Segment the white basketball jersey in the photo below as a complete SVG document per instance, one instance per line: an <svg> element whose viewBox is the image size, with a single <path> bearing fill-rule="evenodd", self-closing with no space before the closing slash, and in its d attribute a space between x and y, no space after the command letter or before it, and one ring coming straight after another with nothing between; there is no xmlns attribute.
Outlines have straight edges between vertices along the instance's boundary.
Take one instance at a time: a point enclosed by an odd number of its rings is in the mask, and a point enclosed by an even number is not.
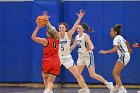
<svg viewBox="0 0 140 93"><path fill-rule="evenodd" d="M81 36L77 35L75 39L78 47L79 47L78 52L84 53L85 52L86 52L88 47L89 47L87 43L84 38L86 36L84 35L88 35L85 33Z"/></svg>
<svg viewBox="0 0 140 93"><path fill-rule="evenodd" d="M60 33L59 31L60 40L59 38L59 56L65 56L70 54L70 45L71 41L68 36L66 31L65 34L64 38L61 38Z"/></svg>
<svg viewBox="0 0 140 93"><path fill-rule="evenodd" d="M128 49L126 45L126 41L121 35L117 35L114 39L113 41L113 45L117 45L118 47L118 51L117 49L118 54L122 54L123 53L128 52Z"/></svg>

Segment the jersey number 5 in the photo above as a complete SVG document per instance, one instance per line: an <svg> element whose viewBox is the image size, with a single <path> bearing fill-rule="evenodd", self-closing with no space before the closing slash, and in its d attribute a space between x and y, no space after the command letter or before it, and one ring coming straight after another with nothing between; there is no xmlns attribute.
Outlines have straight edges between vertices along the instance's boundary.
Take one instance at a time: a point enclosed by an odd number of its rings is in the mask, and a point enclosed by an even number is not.
<svg viewBox="0 0 140 93"><path fill-rule="evenodd" d="M61 45L61 51L64 51L64 45Z"/></svg>

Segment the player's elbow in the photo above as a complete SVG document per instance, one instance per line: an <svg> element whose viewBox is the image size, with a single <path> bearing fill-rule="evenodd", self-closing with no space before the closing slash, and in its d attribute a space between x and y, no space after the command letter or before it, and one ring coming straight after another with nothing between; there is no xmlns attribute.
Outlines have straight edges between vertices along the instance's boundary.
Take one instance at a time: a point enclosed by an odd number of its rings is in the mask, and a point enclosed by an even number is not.
<svg viewBox="0 0 140 93"><path fill-rule="evenodd" d="M31 37L32 41L34 38L32 35Z"/></svg>
<svg viewBox="0 0 140 93"><path fill-rule="evenodd" d="M94 46L91 46L90 49L93 50L94 48Z"/></svg>
<svg viewBox="0 0 140 93"><path fill-rule="evenodd" d="M129 42L126 42L127 45L130 45Z"/></svg>
<svg viewBox="0 0 140 93"><path fill-rule="evenodd" d="M94 45L91 46L92 50L94 50Z"/></svg>
<svg viewBox="0 0 140 93"><path fill-rule="evenodd" d="M35 37L33 36L31 36L31 38L34 42L35 41Z"/></svg>
<svg viewBox="0 0 140 93"><path fill-rule="evenodd" d="M94 50L94 45L93 48L92 50Z"/></svg>

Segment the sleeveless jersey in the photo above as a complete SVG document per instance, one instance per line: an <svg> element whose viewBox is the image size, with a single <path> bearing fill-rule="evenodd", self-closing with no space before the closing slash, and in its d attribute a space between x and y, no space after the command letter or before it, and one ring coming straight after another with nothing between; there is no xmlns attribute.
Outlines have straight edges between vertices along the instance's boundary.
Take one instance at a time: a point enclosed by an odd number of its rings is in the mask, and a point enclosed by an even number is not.
<svg viewBox="0 0 140 93"><path fill-rule="evenodd" d="M121 35L117 35L114 39L113 41L113 45L117 45L118 47L118 51L117 49L118 54L122 54L123 53L128 52L128 49L126 45L126 41Z"/></svg>
<svg viewBox="0 0 140 93"><path fill-rule="evenodd" d="M59 43L59 56L65 56L70 54L70 45L71 41L68 36L66 31L65 34L64 38L61 38L60 33L59 31L59 38L60 36Z"/></svg>
<svg viewBox="0 0 140 93"><path fill-rule="evenodd" d="M89 47L87 43L84 38L86 36L84 35L88 35L85 33L81 36L77 35L75 39L77 44L78 47L79 45L78 52L85 53L83 52L87 52L87 48Z"/></svg>
<svg viewBox="0 0 140 93"><path fill-rule="evenodd" d="M52 38L47 38L48 44L49 45L45 46L44 47L43 60L51 58L57 58L58 56L59 42L59 40Z"/></svg>

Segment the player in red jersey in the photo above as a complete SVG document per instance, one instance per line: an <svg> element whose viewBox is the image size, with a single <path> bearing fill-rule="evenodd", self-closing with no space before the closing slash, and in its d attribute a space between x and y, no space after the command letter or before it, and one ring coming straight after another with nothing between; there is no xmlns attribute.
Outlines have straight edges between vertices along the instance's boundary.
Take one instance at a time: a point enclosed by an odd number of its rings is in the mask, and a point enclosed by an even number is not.
<svg viewBox="0 0 140 93"><path fill-rule="evenodd" d="M37 24L37 26L33 33L31 38L36 42L42 44L44 48L44 51L42 61L42 76L44 81L45 89L43 93L54 93L52 92L53 86L53 84L55 79L58 74L59 76L60 70L60 60L58 55L59 43L58 37L58 33L56 32L54 27L48 27L47 31L46 32L46 33L48 37L49 38L43 38L37 37L37 34L40 28L43 28L39 25L41 24Z"/></svg>

